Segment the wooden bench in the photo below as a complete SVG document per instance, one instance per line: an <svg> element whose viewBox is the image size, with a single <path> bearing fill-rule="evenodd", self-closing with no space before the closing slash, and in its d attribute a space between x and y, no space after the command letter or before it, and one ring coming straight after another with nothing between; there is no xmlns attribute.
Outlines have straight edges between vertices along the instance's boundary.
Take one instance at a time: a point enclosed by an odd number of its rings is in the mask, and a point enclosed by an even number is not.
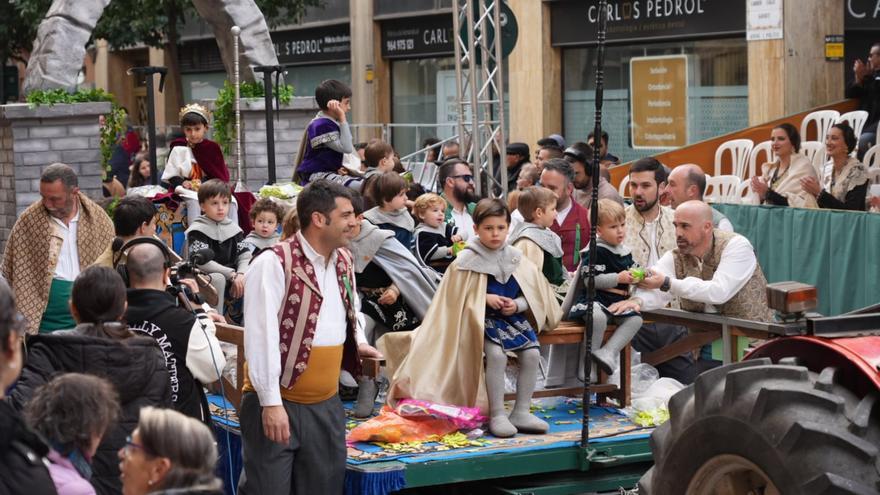
<svg viewBox="0 0 880 495"><path fill-rule="evenodd" d="M242 327L228 324L216 323L217 337L219 341L235 345L237 349L236 376L237 384L232 384L224 377L222 378L227 400L238 409L241 400L244 371L244 331ZM620 353L621 372L620 377L620 386L607 383L608 376L600 370L598 384L593 384L591 390L601 398L614 397L622 407L629 405L631 396L630 371L631 348L628 344ZM582 342L585 329L582 323L571 321L564 321L553 331L539 333L539 341L542 345L565 344L578 344ZM583 386L550 388L536 391L533 396L537 398L543 397L562 396L581 397ZM362 363L364 376L378 377L385 360L373 358L363 358ZM616 327L611 324L606 331L604 341L610 336ZM511 400L515 398L515 394L507 394L504 399Z"/></svg>

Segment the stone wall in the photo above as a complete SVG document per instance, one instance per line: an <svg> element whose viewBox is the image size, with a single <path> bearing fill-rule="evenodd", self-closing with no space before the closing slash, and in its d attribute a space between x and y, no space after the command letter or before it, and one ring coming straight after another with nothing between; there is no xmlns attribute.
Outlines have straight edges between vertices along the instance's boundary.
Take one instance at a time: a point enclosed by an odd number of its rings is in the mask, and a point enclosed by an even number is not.
<svg viewBox="0 0 880 495"><path fill-rule="evenodd" d="M17 215L39 199L39 178L44 167L55 162L61 162L69 165L78 173L80 189L92 198L100 198L102 194L101 184L99 115L110 113L111 105L106 102L63 104L30 108L27 104L0 105L0 251L5 250L5 243Z"/></svg>
<svg viewBox="0 0 880 495"><path fill-rule="evenodd" d="M299 149L304 130L318 111L317 105L313 97L294 97L291 102L275 112L274 125L275 144L276 176L278 182L291 182L293 173L293 164ZM265 115L265 101L261 98L242 100L241 106L242 130L242 179L253 193L268 181L268 154L266 144L267 139ZM228 164L232 177L235 177L234 157L229 157ZM234 145L229 148L234 151Z"/></svg>

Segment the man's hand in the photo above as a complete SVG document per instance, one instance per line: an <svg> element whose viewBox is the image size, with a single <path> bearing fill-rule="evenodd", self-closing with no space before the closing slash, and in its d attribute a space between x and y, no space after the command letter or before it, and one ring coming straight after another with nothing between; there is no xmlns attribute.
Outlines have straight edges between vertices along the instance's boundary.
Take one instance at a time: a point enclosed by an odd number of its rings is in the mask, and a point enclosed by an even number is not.
<svg viewBox="0 0 880 495"><path fill-rule="evenodd" d="M856 84L861 84L864 78L868 76L872 73L873 68L871 67L870 63L866 64L859 59L854 62L853 70Z"/></svg>
<svg viewBox="0 0 880 495"><path fill-rule="evenodd" d="M819 183L816 178L809 176L800 179L800 183L803 190L808 193L814 196L814 197L818 197L821 192L821 187Z"/></svg>
<svg viewBox="0 0 880 495"><path fill-rule="evenodd" d="M263 431L267 438L276 443L283 445L289 445L290 433L289 419L286 411L283 405L267 406L262 408L262 419Z"/></svg>
<svg viewBox="0 0 880 495"><path fill-rule="evenodd" d="M664 281L666 276L659 272L653 272L653 271L648 274L642 282L638 284L638 288L652 290L660 288Z"/></svg>
<svg viewBox="0 0 880 495"><path fill-rule="evenodd" d="M198 284L195 279L185 278L181 278L180 283L188 287L193 294L199 294L199 288Z"/></svg>
<svg viewBox="0 0 880 495"><path fill-rule="evenodd" d="M399 295L399 291L393 284L385 290L377 301L380 305L390 305L397 301Z"/></svg>
<svg viewBox="0 0 880 495"><path fill-rule="evenodd" d="M461 235L457 234L453 235L450 239L453 243L461 242L463 239Z"/></svg>
<svg viewBox="0 0 880 495"><path fill-rule="evenodd" d="M384 357L380 351L374 347L366 343L362 343L358 345L358 353L361 358L370 358L383 359Z"/></svg>
<svg viewBox="0 0 880 495"><path fill-rule="evenodd" d="M640 304L634 300L629 299L627 300L621 301L614 303L607 308L612 313L616 315L626 313L631 311L640 312Z"/></svg>
<svg viewBox="0 0 880 495"><path fill-rule="evenodd" d="M211 320L215 322L216 323L226 323L226 321L225 317L216 311L212 310L207 312L207 314Z"/></svg>
<svg viewBox="0 0 880 495"><path fill-rule="evenodd" d="M244 293L244 276L239 273L234 273L232 280L232 285L230 289L230 296L235 299L242 297Z"/></svg>

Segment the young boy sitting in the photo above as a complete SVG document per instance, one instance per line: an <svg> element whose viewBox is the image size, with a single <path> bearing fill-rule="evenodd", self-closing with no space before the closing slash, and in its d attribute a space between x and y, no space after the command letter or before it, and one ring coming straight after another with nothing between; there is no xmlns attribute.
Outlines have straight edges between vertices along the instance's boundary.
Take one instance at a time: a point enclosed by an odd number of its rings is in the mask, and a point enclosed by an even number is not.
<svg viewBox="0 0 880 495"><path fill-rule="evenodd" d="M344 155L354 153L351 131L346 119L346 112L350 110L352 93L350 88L342 82L333 79L324 81L315 89L315 99L321 110L306 128L297 157L294 180L304 185L319 179L325 179L337 182L360 191L363 180L360 176L347 175L354 172L343 168Z"/></svg>
<svg viewBox="0 0 880 495"><path fill-rule="evenodd" d="M261 198L255 203L251 209L250 216L254 230L246 237L244 241L251 253L252 258L256 256L261 251L272 246L280 240L281 236L278 232L278 228L285 216L284 207L279 203L268 198Z"/></svg>
<svg viewBox="0 0 880 495"><path fill-rule="evenodd" d="M414 221L406 207L408 186L406 182L399 174L392 172L380 175L375 180L375 185L371 190L373 202L376 206L363 213L366 219L381 229L393 231L397 240L407 249L412 250L414 245Z"/></svg>
<svg viewBox="0 0 880 495"><path fill-rule="evenodd" d="M560 237L550 229L556 218L556 195L548 189L538 186L531 186L520 192L517 201L517 208L524 218L524 222L518 224L510 234L508 241L511 245L523 251L524 256L528 257L535 265L541 268L544 275L553 286L561 286L565 280L565 271L562 264L563 251Z"/></svg>
<svg viewBox="0 0 880 495"><path fill-rule="evenodd" d="M598 204L598 223L597 256L594 264L596 276L595 278L596 296L593 306L592 360L605 372L610 375L618 368L619 353L630 341L642 325L642 318L637 312L613 313L609 309L613 304L630 298L630 286L639 282L630 269L636 268L629 248L624 245L626 230L626 215L622 205L610 199L599 199ZM572 284L562 307L563 313L572 319L585 318L587 309L586 278L588 276L589 248L582 250L582 260L578 268L576 282ZM616 323L617 329L603 346L602 341L608 322ZM579 366L579 370L583 370L583 366Z"/></svg>
<svg viewBox="0 0 880 495"><path fill-rule="evenodd" d="M205 212L195 220L186 231L188 251L192 253L205 249L213 250L213 259L198 268L211 275L212 284L217 290L219 300L216 310L222 314L224 305L224 295L227 291L230 298L237 299L243 295L244 283L244 272L251 259L251 253L244 241L244 235L237 222L230 219L227 215L231 198L230 186L219 180L213 179L201 184L198 193L199 206Z"/></svg>
<svg viewBox="0 0 880 495"><path fill-rule="evenodd" d="M210 114L206 108L198 104L191 104L182 108L179 115L181 128L186 138L177 138L170 143L170 151L161 178L161 184L167 189L183 197L188 209L188 217L190 225L200 214L197 197L197 192L202 182L213 179L217 179L225 183L229 182L230 176L220 146L215 142L205 138L210 123ZM234 206L229 210L233 219L237 219L237 210Z"/></svg>
<svg viewBox="0 0 880 495"><path fill-rule="evenodd" d="M443 274L448 266L463 247L460 243L464 240L458 233L458 228L445 222L446 201L439 195L432 193L420 195L416 200L413 209L415 215L420 222L415 231L415 255L424 263Z"/></svg>

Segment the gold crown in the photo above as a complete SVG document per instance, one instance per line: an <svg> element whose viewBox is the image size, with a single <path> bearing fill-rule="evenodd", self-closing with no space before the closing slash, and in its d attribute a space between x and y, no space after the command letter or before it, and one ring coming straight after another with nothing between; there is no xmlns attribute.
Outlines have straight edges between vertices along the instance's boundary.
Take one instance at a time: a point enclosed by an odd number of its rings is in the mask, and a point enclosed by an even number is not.
<svg viewBox="0 0 880 495"><path fill-rule="evenodd" d="M185 115L189 113L193 113L199 115L204 118L209 125L211 120L211 115L209 110L205 107L197 103L193 103L185 106L180 110L179 115L179 120L182 120Z"/></svg>

